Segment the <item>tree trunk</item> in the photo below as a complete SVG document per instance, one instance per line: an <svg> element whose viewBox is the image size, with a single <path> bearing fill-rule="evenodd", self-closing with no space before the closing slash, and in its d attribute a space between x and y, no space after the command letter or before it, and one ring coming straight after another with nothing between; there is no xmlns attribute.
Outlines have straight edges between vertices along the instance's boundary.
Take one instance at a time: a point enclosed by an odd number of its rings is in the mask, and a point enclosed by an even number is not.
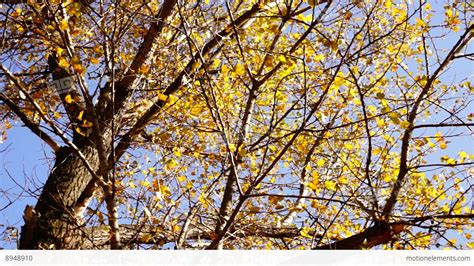
<svg viewBox="0 0 474 266"><path fill-rule="evenodd" d="M19 249L80 249L82 245L84 237L82 219L82 210L78 212L76 208L81 196L92 179L92 175L87 170L79 156L70 149L62 147L56 155L55 164L53 169L47 180L42 192L34 209L31 207L27 206L24 216L25 224L22 228ZM92 143L87 142L77 146L93 169L97 170L99 166L99 161L96 149Z"/></svg>

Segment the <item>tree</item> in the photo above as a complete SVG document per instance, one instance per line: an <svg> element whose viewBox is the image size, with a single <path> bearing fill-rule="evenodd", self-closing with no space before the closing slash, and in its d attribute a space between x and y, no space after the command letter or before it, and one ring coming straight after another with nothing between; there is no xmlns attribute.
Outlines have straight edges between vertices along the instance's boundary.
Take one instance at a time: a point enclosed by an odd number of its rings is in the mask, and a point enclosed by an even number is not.
<svg viewBox="0 0 474 266"><path fill-rule="evenodd" d="M21 228L20 249L168 248L229 249L235 248L308 249L351 249L374 248L416 249L445 246L457 248L473 247L468 232L472 227L472 158L455 143L472 130L472 87L468 76L449 78L450 66L473 60L468 44L473 37L472 4L459 1L435 7L423 0L394 4L390 1L279 0L231 1L92 1L1 1L2 36L0 109L4 130L19 123L27 127L54 151L54 162L35 207L27 206L23 215L26 224ZM441 162L433 159L441 153Z"/></svg>

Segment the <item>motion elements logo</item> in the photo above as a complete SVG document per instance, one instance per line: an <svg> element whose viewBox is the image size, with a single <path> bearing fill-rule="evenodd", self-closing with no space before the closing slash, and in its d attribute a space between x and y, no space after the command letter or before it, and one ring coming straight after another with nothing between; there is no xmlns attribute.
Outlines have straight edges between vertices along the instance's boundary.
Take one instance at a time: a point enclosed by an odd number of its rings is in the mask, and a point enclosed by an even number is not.
<svg viewBox="0 0 474 266"><path fill-rule="evenodd" d="M48 83L48 85L52 88L56 89L59 95L62 95L74 90L74 80L75 80L74 76L70 76L55 80L54 80Z"/></svg>

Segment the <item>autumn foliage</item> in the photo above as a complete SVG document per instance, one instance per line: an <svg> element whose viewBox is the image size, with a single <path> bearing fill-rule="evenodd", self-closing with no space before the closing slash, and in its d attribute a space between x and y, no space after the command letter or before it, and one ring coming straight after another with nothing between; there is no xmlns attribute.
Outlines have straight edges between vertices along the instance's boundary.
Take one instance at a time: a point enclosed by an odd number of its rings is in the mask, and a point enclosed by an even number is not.
<svg viewBox="0 0 474 266"><path fill-rule="evenodd" d="M148 1L0 1L1 39L0 108L2 137L7 139L9 127L25 125L54 153L54 166L44 179L37 205L26 207L19 248L48 249L170 249L376 249L474 248L471 236L473 212L472 163L474 156L462 142L473 130L473 85L469 82L474 56L468 42L474 37L472 5L465 1L452 1L444 6L426 1L347 1L319 0L186 1L178 0ZM471 65L471 71L459 71L464 65Z"/></svg>

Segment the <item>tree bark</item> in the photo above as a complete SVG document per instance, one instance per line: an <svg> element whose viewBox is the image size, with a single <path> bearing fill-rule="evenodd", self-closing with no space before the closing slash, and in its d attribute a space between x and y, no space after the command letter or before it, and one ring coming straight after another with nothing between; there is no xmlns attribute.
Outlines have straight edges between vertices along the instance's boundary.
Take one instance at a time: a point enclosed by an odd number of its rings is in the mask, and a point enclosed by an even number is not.
<svg viewBox="0 0 474 266"><path fill-rule="evenodd" d="M25 224L22 228L19 249L81 249L84 237L82 219L82 211L77 211L76 206L82 194L92 179L92 176L85 166L83 162L76 153L69 149L63 147L56 154L56 159L54 167L46 182L43 190L34 209L31 207L26 207L24 218ZM92 143L86 142L81 145L78 145L79 149L85 157L93 169L97 170L99 166L99 162L97 151Z"/></svg>

